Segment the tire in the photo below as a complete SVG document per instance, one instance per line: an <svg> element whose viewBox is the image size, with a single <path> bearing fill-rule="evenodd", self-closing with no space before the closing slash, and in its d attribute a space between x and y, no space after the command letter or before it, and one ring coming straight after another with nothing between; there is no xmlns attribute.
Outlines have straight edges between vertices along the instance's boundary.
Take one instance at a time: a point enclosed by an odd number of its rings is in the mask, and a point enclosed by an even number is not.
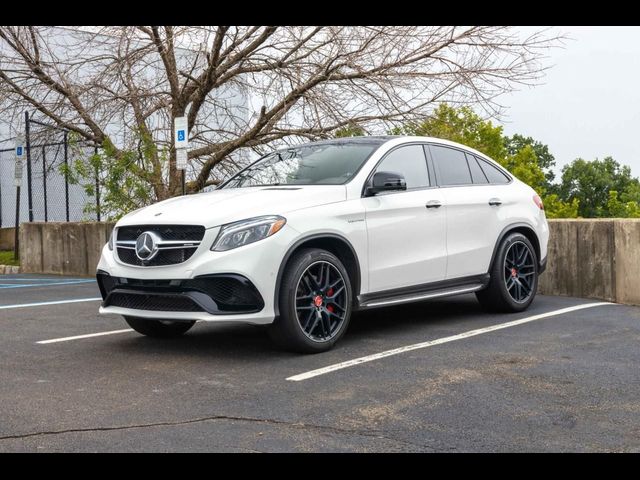
<svg viewBox="0 0 640 480"><path fill-rule="evenodd" d="M150 319L127 316L123 316L128 325L137 332L150 337L159 338L172 338L180 336L187 332L196 322L194 321L170 321Z"/></svg>
<svg viewBox="0 0 640 480"><path fill-rule="evenodd" d="M349 324L352 308L352 289L347 271L338 258L329 252L321 249L309 248L295 252L285 267L278 296L280 314L273 324L269 326L269 334L275 343L286 350L303 353L320 353L331 349L342 338Z"/></svg>
<svg viewBox="0 0 640 480"><path fill-rule="evenodd" d="M490 281L486 289L476 293L477 298L483 308L488 311L499 312L519 312L527 309L535 297L538 284L538 259L534 248L530 241L523 235L519 233L513 233L506 236L499 245L490 272Z"/></svg>

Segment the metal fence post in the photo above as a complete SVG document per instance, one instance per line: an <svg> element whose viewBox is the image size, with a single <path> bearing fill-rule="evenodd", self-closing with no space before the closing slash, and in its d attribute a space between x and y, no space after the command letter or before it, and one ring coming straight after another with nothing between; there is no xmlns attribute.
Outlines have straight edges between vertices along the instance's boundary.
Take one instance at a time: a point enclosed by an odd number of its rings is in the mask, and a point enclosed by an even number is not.
<svg viewBox="0 0 640 480"><path fill-rule="evenodd" d="M43 180L44 202L44 221L47 222L48 220L48 215L47 192L47 183L46 160L46 152L45 154L46 149L44 145L42 147L42 162L43 166L42 170L43 176Z"/></svg>
<svg viewBox="0 0 640 480"><path fill-rule="evenodd" d="M69 193L68 162L68 134L65 130L64 135L64 154L65 176L65 195L66 217L66 221L68 222L70 221L69 208Z"/></svg>
<svg viewBox="0 0 640 480"><path fill-rule="evenodd" d="M32 176L30 142L30 126L29 115L27 111L25 111L25 130L26 148L27 170L27 180L28 200L28 204L29 222L33 222L33 212L32 189Z"/></svg>
<svg viewBox="0 0 640 480"><path fill-rule="evenodd" d="M96 201L96 205L97 221L100 222L101 220L101 213L100 196L99 173L99 169L96 160L95 175ZM94 155L97 156L98 154L98 148L96 145L94 148Z"/></svg>

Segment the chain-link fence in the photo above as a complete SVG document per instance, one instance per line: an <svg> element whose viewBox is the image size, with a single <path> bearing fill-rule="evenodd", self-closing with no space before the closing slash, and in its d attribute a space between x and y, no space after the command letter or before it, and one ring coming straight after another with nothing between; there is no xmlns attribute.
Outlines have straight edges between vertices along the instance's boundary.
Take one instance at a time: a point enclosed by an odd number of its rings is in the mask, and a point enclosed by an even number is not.
<svg viewBox="0 0 640 480"><path fill-rule="evenodd" d="M86 159L97 152L97 147L76 142L70 142L69 131L31 119L25 114L25 143L26 151L20 191L19 214L19 223L31 221L69 221L100 220L100 191L96 175L96 184L93 192L89 194L84 186L71 181L70 169L77 158L82 157ZM16 203L18 188L14 185L16 155L13 147L14 139L5 139L0 145L5 148L0 149L0 227L11 227L16 225Z"/></svg>

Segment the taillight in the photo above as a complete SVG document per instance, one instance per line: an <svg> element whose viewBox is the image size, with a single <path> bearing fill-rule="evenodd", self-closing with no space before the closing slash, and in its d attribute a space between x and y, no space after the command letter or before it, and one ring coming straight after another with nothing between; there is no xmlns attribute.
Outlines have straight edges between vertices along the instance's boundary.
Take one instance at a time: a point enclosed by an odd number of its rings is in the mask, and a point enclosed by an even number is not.
<svg viewBox="0 0 640 480"><path fill-rule="evenodd" d="M544 205L541 198L537 195L537 194L533 196L533 200L536 205L540 210L544 210Z"/></svg>

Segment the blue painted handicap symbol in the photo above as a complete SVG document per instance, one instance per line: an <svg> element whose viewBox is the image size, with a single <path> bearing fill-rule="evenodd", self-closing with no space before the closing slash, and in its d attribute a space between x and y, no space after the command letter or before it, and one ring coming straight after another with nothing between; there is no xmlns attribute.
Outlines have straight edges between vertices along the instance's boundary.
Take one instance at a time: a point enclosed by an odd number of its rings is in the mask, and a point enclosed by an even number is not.
<svg viewBox="0 0 640 480"><path fill-rule="evenodd" d="M21 156L23 151L23 147L22 146L18 146L17 148L16 146L16 155Z"/></svg>
<svg viewBox="0 0 640 480"><path fill-rule="evenodd" d="M178 141L185 141L185 130L178 130Z"/></svg>

